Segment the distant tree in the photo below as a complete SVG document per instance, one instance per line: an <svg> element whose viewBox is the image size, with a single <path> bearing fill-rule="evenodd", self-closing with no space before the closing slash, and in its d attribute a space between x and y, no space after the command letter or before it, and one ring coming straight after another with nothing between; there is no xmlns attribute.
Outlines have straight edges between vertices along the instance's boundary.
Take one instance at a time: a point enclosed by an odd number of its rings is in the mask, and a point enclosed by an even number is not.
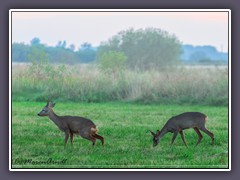
<svg viewBox="0 0 240 180"><path fill-rule="evenodd" d="M77 54L76 52L71 50L68 47L68 49L57 47L47 47L46 46L45 51L49 56L49 61L52 62L57 63L74 64L80 62L79 57L78 59Z"/></svg>
<svg viewBox="0 0 240 180"><path fill-rule="evenodd" d="M82 44L77 52L77 54L80 60L80 62L85 63L89 63L95 60L96 58L96 50L92 47L93 46L89 43L86 42Z"/></svg>
<svg viewBox="0 0 240 180"><path fill-rule="evenodd" d="M70 44L69 49L72 51L76 50L75 49L75 45L74 44Z"/></svg>
<svg viewBox="0 0 240 180"><path fill-rule="evenodd" d="M162 69L168 66L176 65L179 61L181 52L181 44L175 35L171 35L167 32L160 29L154 28L150 28L134 30L133 28L127 30L119 32L119 33L111 38L106 42L102 43L98 49L98 56L96 57L101 57L105 52L112 51L122 52L126 55L128 59L126 62L129 68L138 69L144 70L153 68Z"/></svg>
<svg viewBox="0 0 240 180"><path fill-rule="evenodd" d="M99 58L97 62L98 62L98 65L99 69L105 73L112 75L115 78L120 74L125 67L125 63L127 59L126 55L122 52L110 51L106 52L104 52Z"/></svg>
<svg viewBox="0 0 240 180"><path fill-rule="evenodd" d="M201 51L197 51L193 53L190 55L190 60L193 61L197 61L201 60L206 59L208 58L205 52Z"/></svg>
<svg viewBox="0 0 240 180"><path fill-rule="evenodd" d="M36 37L34 38L30 41L30 43L32 46L35 45L39 45L40 43L40 39Z"/></svg>
<svg viewBox="0 0 240 180"><path fill-rule="evenodd" d="M28 56L28 60L33 63L45 63L49 61L49 59L48 55L45 51L45 47L43 45L41 46L31 46Z"/></svg>
<svg viewBox="0 0 240 180"><path fill-rule="evenodd" d="M61 47L64 48L66 48L67 44L65 40L64 40Z"/></svg>
<svg viewBox="0 0 240 180"><path fill-rule="evenodd" d="M80 49L84 50L87 49L91 49L92 47L93 46L89 43L85 42L81 45Z"/></svg>
<svg viewBox="0 0 240 180"><path fill-rule="evenodd" d="M28 54L28 60L31 64L31 66L29 66L29 72L37 77L45 77L45 71L49 65L49 57L47 53L45 51L45 46L38 44L40 45L35 44L37 45L32 45Z"/></svg>
<svg viewBox="0 0 240 180"><path fill-rule="evenodd" d="M23 43L13 43L12 46L12 61L17 62L23 62L42 63L47 63L45 62L54 63L61 63L72 64L79 63L80 61L77 52L74 51L74 46L70 46L70 48L62 48L62 45L64 45L64 43L60 42L54 47L50 46L46 46L35 39L35 40L32 41L31 45L26 45Z"/></svg>
<svg viewBox="0 0 240 180"><path fill-rule="evenodd" d="M62 41L58 41L57 46L56 44L57 49L59 47L61 47Z"/></svg>
<svg viewBox="0 0 240 180"><path fill-rule="evenodd" d="M58 42L56 46L56 47L61 48L66 48L67 44L65 40L63 41L58 41Z"/></svg>
<svg viewBox="0 0 240 180"><path fill-rule="evenodd" d="M13 43L12 46L12 61L15 62L27 62L28 60L28 55L30 50L30 46L23 43Z"/></svg>
<svg viewBox="0 0 240 180"><path fill-rule="evenodd" d="M188 61L192 63L194 62L198 63L199 60L209 59L213 64L214 62L215 61L219 61L227 63L228 61L228 53L226 52L221 52L217 51L216 47L208 45L200 46L186 45L182 45L182 50L183 52L181 56L181 60L182 60L186 62Z"/></svg>

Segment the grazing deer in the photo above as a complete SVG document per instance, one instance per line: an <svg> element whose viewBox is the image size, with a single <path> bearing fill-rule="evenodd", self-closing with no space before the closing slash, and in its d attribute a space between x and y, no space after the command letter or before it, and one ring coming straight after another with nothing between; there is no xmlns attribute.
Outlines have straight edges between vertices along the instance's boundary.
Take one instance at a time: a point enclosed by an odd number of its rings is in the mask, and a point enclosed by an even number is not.
<svg viewBox="0 0 240 180"><path fill-rule="evenodd" d="M150 131L153 137L153 147L157 146L157 145L161 139L165 134L169 132L174 133L173 136L171 144L172 145L177 136L178 133L180 133L182 139L185 145L186 146L187 146L184 135L183 130L191 128L193 128L197 134L199 138L196 144L196 146L199 144L203 137L200 131L199 130L203 131L204 132L211 137L212 141L212 144L214 144L214 134L205 128L205 123L207 119L207 117L205 114L198 112L186 112L181 114L170 118L161 130L162 131L157 130L156 134L151 131Z"/></svg>
<svg viewBox="0 0 240 180"><path fill-rule="evenodd" d="M42 109L42 111L38 113L38 116L47 116L57 125L59 129L65 133L65 143L64 148L66 148L66 145L68 141L70 134L71 141L71 145L73 145L73 138L74 134L77 134L86 139L92 141L93 145L95 145L96 138L97 139L101 140L103 146L104 142L104 138L101 136L97 134L97 129L95 124L90 120L82 117L74 116L59 116L55 114L52 108L56 105L53 103L48 101L46 106Z"/></svg>

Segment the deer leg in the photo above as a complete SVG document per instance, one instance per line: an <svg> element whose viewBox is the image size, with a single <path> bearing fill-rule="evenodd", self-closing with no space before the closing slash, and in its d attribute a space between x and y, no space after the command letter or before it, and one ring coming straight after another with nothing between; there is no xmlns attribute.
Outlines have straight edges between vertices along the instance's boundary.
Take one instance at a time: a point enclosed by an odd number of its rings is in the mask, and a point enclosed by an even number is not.
<svg viewBox="0 0 240 180"><path fill-rule="evenodd" d="M73 148L73 133L70 133L71 145Z"/></svg>
<svg viewBox="0 0 240 180"><path fill-rule="evenodd" d="M97 134L94 134L93 137L99 139L102 143L103 146L104 144L104 138L101 136Z"/></svg>
<svg viewBox="0 0 240 180"><path fill-rule="evenodd" d="M199 128L199 129L204 132L211 137L212 141L212 145L214 145L214 134L212 133L204 127L203 127Z"/></svg>
<svg viewBox="0 0 240 180"><path fill-rule="evenodd" d="M82 135L81 136L81 137L86 139L92 141L92 145L94 146L96 141L96 138L89 135L84 135L86 134Z"/></svg>
<svg viewBox="0 0 240 180"><path fill-rule="evenodd" d="M83 137L85 138L91 141L92 141L92 145L94 146L96 141L96 138L90 136L88 137Z"/></svg>
<svg viewBox="0 0 240 180"><path fill-rule="evenodd" d="M173 143L175 140L177 136L178 132L179 131L175 131L172 139L171 145L173 145Z"/></svg>
<svg viewBox="0 0 240 180"><path fill-rule="evenodd" d="M198 135L199 138L196 144L196 146L200 143L203 137L201 133L197 127L195 127L193 128Z"/></svg>
<svg viewBox="0 0 240 180"><path fill-rule="evenodd" d="M65 139L64 150L66 147L66 145L68 141L69 137L69 132L67 130L65 133Z"/></svg>
<svg viewBox="0 0 240 180"><path fill-rule="evenodd" d="M180 131L179 132L184 143L186 147L187 147L187 146L184 135L183 131L182 130Z"/></svg>

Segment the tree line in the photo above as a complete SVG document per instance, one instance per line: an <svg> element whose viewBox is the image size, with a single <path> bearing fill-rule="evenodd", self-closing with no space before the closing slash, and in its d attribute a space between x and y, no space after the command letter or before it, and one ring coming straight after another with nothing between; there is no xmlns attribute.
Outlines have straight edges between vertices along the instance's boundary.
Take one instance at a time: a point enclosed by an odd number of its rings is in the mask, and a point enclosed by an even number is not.
<svg viewBox="0 0 240 180"><path fill-rule="evenodd" d="M107 71L112 71L113 74L118 69L128 68L136 70L161 69L171 66L177 65L182 62L190 62L190 60L200 62L207 59L207 52L203 55L197 51L193 51L192 48L183 45L176 36L158 28L151 28L139 29L129 28L129 29L121 31L107 40L108 41L101 42L98 47L93 47L90 43L86 42L80 45L78 49L71 43L68 47L66 41L60 41L54 46L48 46L42 43L39 38L36 37L31 40L30 44L18 43L12 43L12 61L17 62L38 62L61 63L67 64L86 63L95 63L99 65L100 69ZM213 49L215 54L217 54L216 50ZM210 47L211 50L214 47Z"/></svg>
<svg viewBox="0 0 240 180"><path fill-rule="evenodd" d="M93 61L96 59L96 55L97 51L93 48L91 44L86 42L82 44L78 50L75 50L75 45L71 44L68 48L67 45L66 41L59 41L56 46L48 46L42 43L41 42L39 38L36 37L31 40L30 44L18 43L13 43L12 46L12 61L15 62L19 62L46 61L52 63L62 63L67 64L84 63L88 63Z"/></svg>

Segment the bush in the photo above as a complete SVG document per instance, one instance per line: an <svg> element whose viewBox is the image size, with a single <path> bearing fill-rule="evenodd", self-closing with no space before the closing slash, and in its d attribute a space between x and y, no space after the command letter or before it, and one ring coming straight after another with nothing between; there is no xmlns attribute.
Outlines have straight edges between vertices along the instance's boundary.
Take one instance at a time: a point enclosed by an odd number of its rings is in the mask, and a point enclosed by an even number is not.
<svg viewBox="0 0 240 180"><path fill-rule="evenodd" d="M98 59L98 66L100 70L104 73L112 75L115 78L120 75L120 73L124 70L125 66L125 63L127 59L126 55L122 52L111 51L107 51L100 55Z"/></svg>

